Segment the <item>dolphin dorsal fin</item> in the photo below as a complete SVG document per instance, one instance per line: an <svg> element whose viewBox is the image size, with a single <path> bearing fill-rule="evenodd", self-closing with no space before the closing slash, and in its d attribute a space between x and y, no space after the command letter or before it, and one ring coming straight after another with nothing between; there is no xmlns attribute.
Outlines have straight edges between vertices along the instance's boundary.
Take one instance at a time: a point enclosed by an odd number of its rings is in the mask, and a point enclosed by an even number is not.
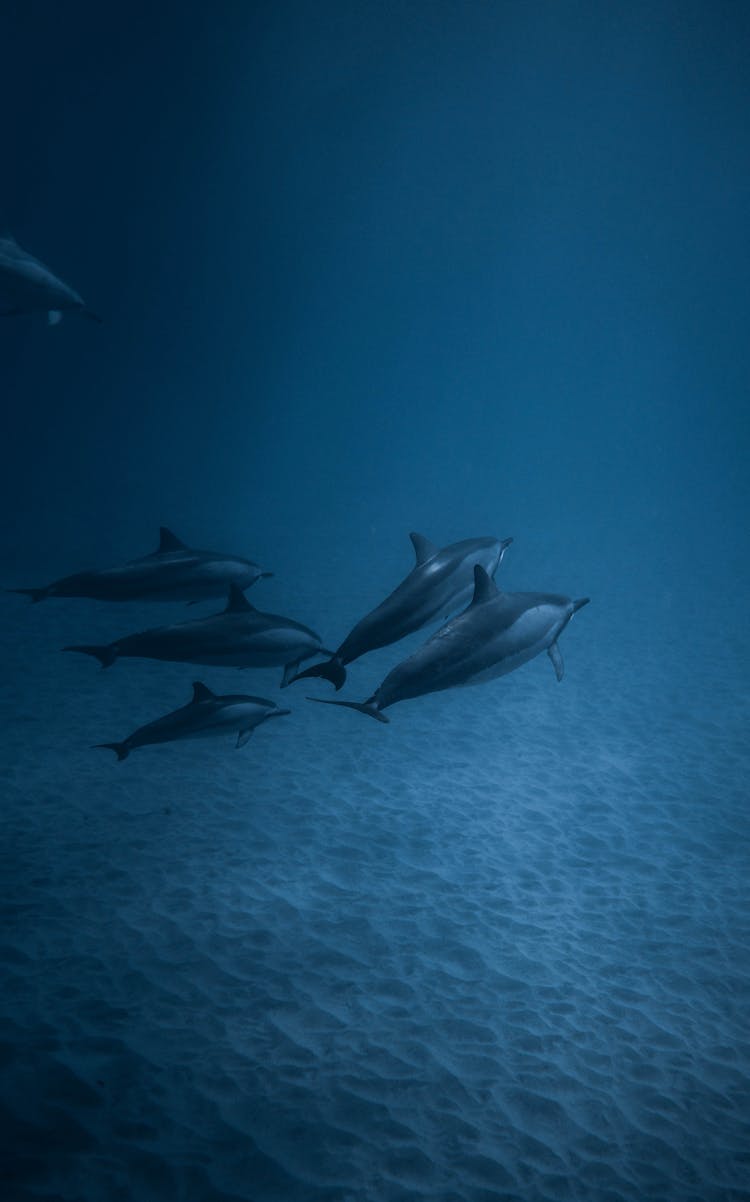
<svg viewBox="0 0 750 1202"><path fill-rule="evenodd" d="M160 529L160 538L158 552L165 552L176 551L186 549L186 545L168 528L162 526Z"/></svg>
<svg viewBox="0 0 750 1202"><path fill-rule="evenodd" d="M413 545L416 557L416 565L421 566L434 556L437 553L438 549L427 537L415 532L411 532L409 536Z"/></svg>
<svg viewBox="0 0 750 1202"><path fill-rule="evenodd" d="M499 590L494 582L481 565L475 565L474 570L474 593L472 598L471 605L480 605L490 600L499 594Z"/></svg>
<svg viewBox="0 0 750 1202"><path fill-rule="evenodd" d="M192 702L193 704L214 699L216 695L202 682L197 681L193 683L193 695Z"/></svg>
<svg viewBox="0 0 750 1202"><path fill-rule="evenodd" d="M255 608L246 598L243 591L236 584L232 583L229 587L229 592L227 605L224 612L227 613L256 612Z"/></svg>

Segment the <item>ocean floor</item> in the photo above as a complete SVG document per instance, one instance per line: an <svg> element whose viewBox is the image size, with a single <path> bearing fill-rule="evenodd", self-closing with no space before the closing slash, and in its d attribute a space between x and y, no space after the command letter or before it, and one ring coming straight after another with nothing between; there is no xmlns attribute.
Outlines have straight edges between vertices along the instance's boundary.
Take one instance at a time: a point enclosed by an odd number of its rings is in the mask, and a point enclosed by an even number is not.
<svg viewBox="0 0 750 1202"><path fill-rule="evenodd" d="M354 713L310 705L304 693L333 696L322 681L294 686L282 695L293 716L261 728L242 751L229 740L144 749L122 763L89 745L115 739L189 699L191 681L278 698L278 672L240 673L126 661L102 673L94 662L58 652L67 642L104 640L173 615L169 606L140 609L1 597L3 862L1 1102L5 1202L408 1202L511 1202L735 1202L750 1198L750 704L739 616L728 610L722 639L695 619L700 602L659 612L647 635L625 626L595 598L560 640L567 674L559 686L545 656L501 682L394 706L388 728ZM344 696L363 699L404 651L392 648L352 666ZM318 582L310 581L291 613L305 621ZM346 632L326 608L326 638ZM262 604L282 605L270 582Z"/></svg>

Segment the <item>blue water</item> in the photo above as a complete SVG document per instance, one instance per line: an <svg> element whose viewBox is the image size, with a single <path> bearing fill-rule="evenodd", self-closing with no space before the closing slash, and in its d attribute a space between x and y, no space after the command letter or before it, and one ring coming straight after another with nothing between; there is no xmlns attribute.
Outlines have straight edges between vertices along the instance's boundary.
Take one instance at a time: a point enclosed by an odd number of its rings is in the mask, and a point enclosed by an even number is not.
<svg viewBox="0 0 750 1202"><path fill-rule="evenodd" d="M593 598L560 639L567 672L559 686L545 655L499 682L394 705L390 727L304 700L332 694L323 682L278 691L279 675L123 660L109 670L59 651L186 615L179 607L0 598L3 841L0 1017L2 1196L12 1202L490 1202L739 1202L750 1197L750 959L748 411L749 21L737 5L441 4L130 6L28 4L6 19L1 84L5 137L0 223L79 291L105 321L0 318L2 585L25 586L147 553L165 523L191 544L237 551L275 573L252 590L253 603L312 625L331 647L412 567L411 529L441 544L478 534L515 538L500 571L503 585ZM195 678L222 692L246 691L284 701L294 712L235 751L232 739L143 749L122 764L92 748L187 702ZM352 664L344 696L364 699L425 633Z"/></svg>

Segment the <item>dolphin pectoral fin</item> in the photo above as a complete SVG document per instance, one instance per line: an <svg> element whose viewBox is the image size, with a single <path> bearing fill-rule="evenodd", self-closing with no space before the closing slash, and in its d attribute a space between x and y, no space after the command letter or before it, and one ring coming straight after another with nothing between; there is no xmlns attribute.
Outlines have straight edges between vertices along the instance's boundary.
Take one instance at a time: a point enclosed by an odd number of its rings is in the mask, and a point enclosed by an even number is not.
<svg viewBox="0 0 750 1202"><path fill-rule="evenodd" d="M53 309L48 311L47 317L49 326L56 326L62 319L62 311Z"/></svg>
<svg viewBox="0 0 750 1202"><path fill-rule="evenodd" d="M253 732L253 727L244 731L239 732L236 745L236 748L244 747L249 740Z"/></svg>
<svg viewBox="0 0 750 1202"><path fill-rule="evenodd" d="M562 656L556 641L548 648L548 655L555 670L556 678L558 682L562 681L564 672L564 666Z"/></svg>

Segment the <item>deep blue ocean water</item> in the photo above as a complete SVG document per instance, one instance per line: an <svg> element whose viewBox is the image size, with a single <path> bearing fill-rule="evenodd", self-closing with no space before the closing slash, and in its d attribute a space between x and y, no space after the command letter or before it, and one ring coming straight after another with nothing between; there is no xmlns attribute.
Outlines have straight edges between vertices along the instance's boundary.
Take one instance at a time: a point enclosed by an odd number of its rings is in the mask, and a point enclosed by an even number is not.
<svg viewBox="0 0 750 1202"><path fill-rule="evenodd" d="M545 655L497 682L395 705L389 726L306 702L332 693L322 682L278 692L279 674L125 660L108 670L59 650L185 616L182 606L0 598L2 858L0 1085L3 1199L13 1202L511 1202L736 1202L750 1198L749 445L749 16L742 4L421 4L24 5L11 9L3 24L1 226L80 291L104 323L0 318L1 585L12 589L149 552L165 523L191 544L238 551L275 573L251 590L253 603L309 623L330 647L412 567L411 529L441 544L478 534L515 537L499 573L504 587L592 597L560 640L567 673L559 686ZM197 677L220 692L249 691L287 703L294 713L235 750L231 739L146 748L122 763L92 748L185 703ZM427 632L352 664L344 696L362 700Z"/></svg>

